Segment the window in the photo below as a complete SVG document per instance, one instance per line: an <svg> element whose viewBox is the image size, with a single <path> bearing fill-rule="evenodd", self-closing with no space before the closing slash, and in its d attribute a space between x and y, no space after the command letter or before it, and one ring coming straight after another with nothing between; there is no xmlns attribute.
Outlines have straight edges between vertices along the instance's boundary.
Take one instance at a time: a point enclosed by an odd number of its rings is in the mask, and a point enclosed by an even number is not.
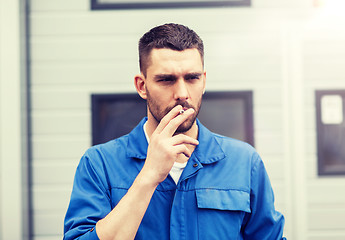
<svg viewBox="0 0 345 240"><path fill-rule="evenodd" d="M233 92L207 92L204 94L201 108L198 118L207 128L216 133L244 141L254 145L253 122L253 114L252 91L235 91ZM146 116L146 102L135 93L131 94L94 94L91 96L92 100L92 135L93 145L105 142L129 133L139 122L142 118Z"/></svg>
<svg viewBox="0 0 345 240"><path fill-rule="evenodd" d="M167 8L180 8L203 7L223 7L246 6L251 6L251 0L232 0L212 1L202 0L194 1L196 0L185 1L181 0L169 1L164 1L154 0L148 1L128 0L124 1L116 0L91 0L91 9L95 10L118 9L132 9Z"/></svg>
<svg viewBox="0 0 345 240"><path fill-rule="evenodd" d="M318 90L315 94L316 99L317 137L318 171L319 175L326 175L345 174L345 108L345 90Z"/></svg>

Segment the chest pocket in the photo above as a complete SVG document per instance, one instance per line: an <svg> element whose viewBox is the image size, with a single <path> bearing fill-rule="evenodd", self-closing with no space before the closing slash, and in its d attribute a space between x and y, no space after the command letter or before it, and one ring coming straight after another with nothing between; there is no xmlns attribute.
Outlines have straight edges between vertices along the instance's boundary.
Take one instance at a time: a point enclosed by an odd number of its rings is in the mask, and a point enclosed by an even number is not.
<svg viewBox="0 0 345 240"><path fill-rule="evenodd" d="M224 239L241 239L240 233L243 219L246 213L250 213L250 196L249 192L233 190L205 189L196 190L197 207L199 239L201 240Z"/></svg>

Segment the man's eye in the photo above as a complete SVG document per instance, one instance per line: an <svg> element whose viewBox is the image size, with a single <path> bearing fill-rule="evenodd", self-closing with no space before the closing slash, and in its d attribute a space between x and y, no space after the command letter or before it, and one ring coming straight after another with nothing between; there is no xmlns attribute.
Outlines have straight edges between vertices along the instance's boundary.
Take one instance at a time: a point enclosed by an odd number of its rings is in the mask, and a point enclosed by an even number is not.
<svg viewBox="0 0 345 240"><path fill-rule="evenodd" d="M162 78L164 79L159 79L158 82L171 82L175 80L172 78Z"/></svg>
<svg viewBox="0 0 345 240"><path fill-rule="evenodd" d="M189 76L185 79L188 80L196 80L200 79L200 76L196 75L191 75L193 76Z"/></svg>

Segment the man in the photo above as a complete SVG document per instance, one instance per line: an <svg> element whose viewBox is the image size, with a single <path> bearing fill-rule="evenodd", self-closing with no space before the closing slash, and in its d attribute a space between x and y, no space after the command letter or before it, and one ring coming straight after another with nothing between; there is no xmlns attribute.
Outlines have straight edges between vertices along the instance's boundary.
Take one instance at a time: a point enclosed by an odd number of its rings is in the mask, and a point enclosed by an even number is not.
<svg viewBox="0 0 345 240"><path fill-rule="evenodd" d="M181 239L203 239L207 240L238 239L271 240L282 239L284 217L274 209L274 199L272 189L262 161L253 148L242 142L211 133L196 119L201 105L202 96L205 91L206 73L204 69L203 50L203 42L195 32L184 26L175 24L167 24L150 29L139 41L140 74L135 77L135 86L138 93L142 98L147 100L147 115L130 134L101 145L90 148L82 158L77 169L70 203L65 219L65 239Z"/></svg>

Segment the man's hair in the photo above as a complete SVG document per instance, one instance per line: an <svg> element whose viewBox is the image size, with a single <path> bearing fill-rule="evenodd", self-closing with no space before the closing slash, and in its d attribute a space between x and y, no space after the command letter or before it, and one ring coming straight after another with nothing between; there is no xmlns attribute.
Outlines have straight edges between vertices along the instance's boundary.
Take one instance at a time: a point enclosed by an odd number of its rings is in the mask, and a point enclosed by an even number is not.
<svg viewBox="0 0 345 240"><path fill-rule="evenodd" d="M181 51L188 49L196 48L199 52L201 57L202 63L204 66L204 48L202 39L192 30L185 26L178 24L170 23L155 27L143 35L139 41L139 59L140 71L146 76L147 69L150 63L149 57L152 50L165 48L174 50Z"/></svg>

